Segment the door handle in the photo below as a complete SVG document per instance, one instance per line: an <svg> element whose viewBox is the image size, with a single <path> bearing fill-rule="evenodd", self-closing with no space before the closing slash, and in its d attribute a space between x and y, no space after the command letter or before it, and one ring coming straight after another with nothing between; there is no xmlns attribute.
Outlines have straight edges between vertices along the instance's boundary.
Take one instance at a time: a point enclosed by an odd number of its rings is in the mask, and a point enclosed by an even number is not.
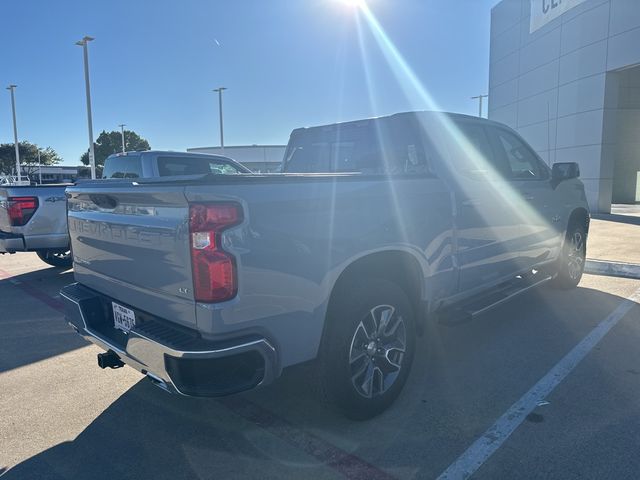
<svg viewBox="0 0 640 480"><path fill-rule="evenodd" d="M471 207L480 205L482 203L478 200L474 199L466 199L461 202L461 205L467 207Z"/></svg>
<svg viewBox="0 0 640 480"><path fill-rule="evenodd" d="M533 201L535 198L535 196L530 194L524 194L524 199L528 201Z"/></svg>

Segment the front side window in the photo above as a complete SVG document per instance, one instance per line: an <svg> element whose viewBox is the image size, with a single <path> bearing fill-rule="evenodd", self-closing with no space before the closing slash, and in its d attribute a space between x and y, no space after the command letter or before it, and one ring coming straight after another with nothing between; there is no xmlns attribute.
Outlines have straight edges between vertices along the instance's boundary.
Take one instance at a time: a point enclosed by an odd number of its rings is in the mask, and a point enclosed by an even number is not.
<svg viewBox="0 0 640 480"><path fill-rule="evenodd" d="M483 125L477 123L467 122L460 122L457 126L458 128L454 135L453 146L454 153L452 157L455 166L460 172L469 176L479 176L498 179L507 177L511 174L509 168L502 156L496 155L493 149L488 135Z"/></svg>
<svg viewBox="0 0 640 480"><path fill-rule="evenodd" d="M548 177L547 173L534 153L526 144L515 135L508 131L499 129L496 132L498 147L504 155L510 168L510 175L512 179L517 180L541 179Z"/></svg>
<svg viewBox="0 0 640 480"><path fill-rule="evenodd" d="M209 162L209 168L211 173L228 175L231 174L236 174L243 173L233 165L229 163L221 162Z"/></svg>

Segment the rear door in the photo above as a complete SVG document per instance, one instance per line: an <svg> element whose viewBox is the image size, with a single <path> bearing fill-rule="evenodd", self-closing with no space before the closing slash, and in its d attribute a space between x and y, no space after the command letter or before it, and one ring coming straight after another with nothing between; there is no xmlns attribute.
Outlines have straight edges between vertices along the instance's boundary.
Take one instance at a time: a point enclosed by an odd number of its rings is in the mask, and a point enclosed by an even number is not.
<svg viewBox="0 0 640 480"><path fill-rule="evenodd" d="M505 128L497 127L490 127L489 132L497 154L503 157L509 167L514 203L519 213L520 234L517 242L518 256L518 265L520 269L527 269L556 257L561 244L561 234L558 227L561 216L560 205L554 199L554 191L550 179L550 170L527 144L515 133Z"/></svg>
<svg viewBox="0 0 640 480"><path fill-rule="evenodd" d="M485 127L479 122L463 120L456 122L457 128L452 136L452 153L450 169L450 176L456 199L457 259L460 271L459 290L463 291L480 290L513 274L517 269L517 251L515 247L519 234L518 212L512 203L509 181L506 177L507 167L503 157L496 155Z"/></svg>

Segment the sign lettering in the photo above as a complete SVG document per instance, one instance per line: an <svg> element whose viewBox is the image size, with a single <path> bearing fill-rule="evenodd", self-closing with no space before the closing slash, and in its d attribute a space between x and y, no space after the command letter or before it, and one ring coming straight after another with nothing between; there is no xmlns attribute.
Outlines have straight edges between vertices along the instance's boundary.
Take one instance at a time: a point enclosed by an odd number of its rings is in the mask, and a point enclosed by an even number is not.
<svg viewBox="0 0 640 480"><path fill-rule="evenodd" d="M571 9L585 2L587 0L531 0L531 14L530 33L534 32Z"/></svg>

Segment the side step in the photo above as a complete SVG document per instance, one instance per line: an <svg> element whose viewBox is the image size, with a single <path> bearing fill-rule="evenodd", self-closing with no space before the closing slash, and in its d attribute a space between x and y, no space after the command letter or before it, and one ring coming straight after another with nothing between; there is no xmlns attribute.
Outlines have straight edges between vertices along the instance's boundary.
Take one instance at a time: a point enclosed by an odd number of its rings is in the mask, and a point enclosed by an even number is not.
<svg viewBox="0 0 640 480"><path fill-rule="evenodd" d="M438 323L445 325L457 325L470 322L480 315L489 311L494 308L507 302L515 297L539 286L551 280L553 276L538 274L534 274L527 277L517 277L512 281L504 284L496 290L487 294L469 299L463 304L446 309L440 313Z"/></svg>

